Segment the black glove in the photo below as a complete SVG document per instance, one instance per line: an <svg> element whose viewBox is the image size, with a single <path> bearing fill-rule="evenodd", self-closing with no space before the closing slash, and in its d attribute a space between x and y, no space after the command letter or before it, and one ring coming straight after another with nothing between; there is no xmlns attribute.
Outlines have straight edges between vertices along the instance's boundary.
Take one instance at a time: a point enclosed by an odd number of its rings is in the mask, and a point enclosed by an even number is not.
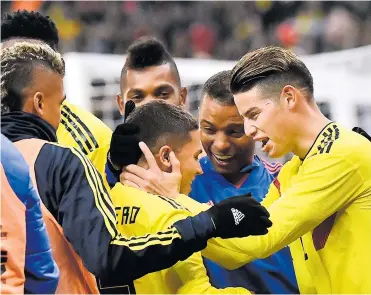
<svg viewBox="0 0 371 295"><path fill-rule="evenodd" d="M127 101L125 105L124 121L125 123L130 114L134 111L136 107L134 102L132 101Z"/></svg>
<svg viewBox="0 0 371 295"><path fill-rule="evenodd" d="M365 131L361 128L359 127L355 127L351 130L363 136L371 142L371 136Z"/></svg>
<svg viewBox="0 0 371 295"><path fill-rule="evenodd" d="M259 202L252 198L251 193L250 194L229 198L218 203L205 212L209 214L214 224L215 230L214 237L228 238L237 237L245 237L251 235L263 235L268 233L268 228L272 226L272 223L269 219L269 213Z"/></svg>
<svg viewBox="0 0 371 295"><path fill-rule="evenodd" d="M136 125L128 123L122 123L116 127L112 135L110 145L110 149L107 156L107 163L110 170L115 176L118 181L123 167L130 164L136 164L142 155L142 151L140 150L139 143L140 142L139 137L140 128ZM127 119L131 112L135 109L135 105L132 101L128 101L125 106L125 120Z"/></svg>

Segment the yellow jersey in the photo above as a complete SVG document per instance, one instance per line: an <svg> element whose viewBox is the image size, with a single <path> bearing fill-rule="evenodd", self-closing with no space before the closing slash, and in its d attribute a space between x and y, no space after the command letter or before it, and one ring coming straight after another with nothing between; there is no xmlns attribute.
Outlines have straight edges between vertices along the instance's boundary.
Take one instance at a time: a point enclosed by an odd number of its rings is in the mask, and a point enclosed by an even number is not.
<svg viewBox="0 0 371 295"><path fill-rule="evenodd" d="M64 146L77 148L87 156L105 180L105 170L106 158L109 147L112 134L112 130L99 119L89 112L66 101L62 104L61 111L61 120L57 132L58 143Z"/></svg>
<svg viewBox="0 0 371 295"><path fill-rule="evenodd" d="M366 293L371 294L371 144L366 138L335 123L330 123L320 133L305 158L301 159L295 156L292 160L283 166L277 179L273 182L263 203L270 213L273 224L267 235L228 240L216 239L210 240L207 247L202 254L226 267L233 269L258 258L265 258L289 244L294 263L294 267L301 293ZM176 200L195 213L205 209L202 205L182 195Z"/></svg>
<svg viewBox="0 0 371 295"><path fill-rule="evenodd" d="M150 233L156 233L161 230L170 226L175 222L193 215L181 205L175 201L166 197L153 195L141 190L124 186L118 183L111 191L111 195L115 209L117 218L117 227L118 231L127 236L135 236ZM170 268L160 271L148 274L134 281L136 293L141 294L250 294L250 292L243 288L233 288L217 289L211 286L203 262L202 257L200 252L194 254L187 259L179 262Z"/></svg>

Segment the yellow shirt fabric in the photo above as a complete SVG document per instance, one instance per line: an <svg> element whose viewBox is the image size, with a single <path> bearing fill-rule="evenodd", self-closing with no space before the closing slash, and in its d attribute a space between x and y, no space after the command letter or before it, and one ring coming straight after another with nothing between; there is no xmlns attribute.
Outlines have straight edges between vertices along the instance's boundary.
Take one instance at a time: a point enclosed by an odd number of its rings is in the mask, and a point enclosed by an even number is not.
<svg viewBox="0 0 371 295"><path fill-rule="evenodd" d="M74 105L66 101L62 104L61 111L61 120L57 132L58 143L64 146L77 148L87 156L105 180L105 170L106 158L109 147L112 134L112 130L99 119L89 112L78 106Z"/></svg>
<svg viewBox="0 0 371 295"><path fill-rule="evenodd" d="M163 230L177 221L193 215L181 205L172 199L161 196L153 195L141 190L117 184L111 191L111 195L116 212L117 220L117 229L126 236L132 236L143 235L149 233L157 233L159 229ZM199 252L194 254L187 259L179 262L170 268L160 271L148 274L139 279L134 281L136 293L141 294L251 294L245 288L235 288L217 289L211 286L202 260L201 253Z"/></svg>
<svg viewBox="0 0 371 295"><path fill-rule="evenodd" d="M321 132L303 161L295 156L291 161L284 165L276 181L273 182L263 203L270 213L273 224L266 236L253 236L241 239L211 239L202 254L224 266L233 269L258 258L264 258L290 244L296 274L301 293L336 293L371 294L371 147L371 143L362 136L335 123L330 123ZM195 213L204 210L204 206L184 196L179 196L176 200Z"/></svg>

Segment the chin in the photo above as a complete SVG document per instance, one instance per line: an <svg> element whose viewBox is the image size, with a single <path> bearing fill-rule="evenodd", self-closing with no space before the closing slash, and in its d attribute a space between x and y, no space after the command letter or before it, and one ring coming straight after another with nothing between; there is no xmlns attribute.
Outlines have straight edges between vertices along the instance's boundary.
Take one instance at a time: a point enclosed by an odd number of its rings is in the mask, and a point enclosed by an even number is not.
<svg viewBox="0 0 371 295"><path fill-rule="evenodd" d="M189 184L185 186L181 185L179 193L181 194L188 195L190 194L191 190L191 184Z"/></svg>
<svg viewBox="0 0 371 295"><path fill-rule="evenodd" d="M270 158L280 158L286 155L287 153L281 150L277 149L273 147L269 152L268 155Z"/></svg>
<svg viewBox="0 0 371 295"><path fill-rule="evenodd" d="M233 165L228 165L223 167L219 165L213 160L211 160L211 162L212 166L215 171L216 172L220 174L230 174L232 173L237 169L232 166Z"/></svg>

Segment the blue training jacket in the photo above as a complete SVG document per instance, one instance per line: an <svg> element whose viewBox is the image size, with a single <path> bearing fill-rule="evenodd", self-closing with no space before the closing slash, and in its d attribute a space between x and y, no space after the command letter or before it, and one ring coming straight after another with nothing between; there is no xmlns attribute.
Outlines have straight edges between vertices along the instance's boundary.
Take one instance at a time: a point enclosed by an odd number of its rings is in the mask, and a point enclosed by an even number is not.
<svg viewBox="0 0 371 295"><path fill-rule="evenodd" d="M25 293L44 294L51 294L56 292L59 279L59 270L52 256L51 247L43 218L40 205L40 199L34 188L30 177L29 168L18 149L1 133L1 163L8 181L12 189L19 199L26 206L26 240L25 267Z"/></svg>
<svg viewBox="0 0 371 295"><path fill-rule="evenodd" d="M289 248L285 248L264 259L256 260L236 270L227 270L208 259L204 260L212 285L218 288L233 287L241 286L256 293L267 293L282 294L299 293L291 255ZM270 184L277 175L281 167L281 164L271 164L262 160L258 156L254 156L253 165L243 168L243 171L251 173L237 186L233 185L213 169L212 164L206 156L199 161L203 170L203 174L197 176L192 185L192 190L190 196L194 199L202 203L209 203L214 204L233 196L246 194L251 192L253 197L260 202L262 201L268 191Z"/></svg>

